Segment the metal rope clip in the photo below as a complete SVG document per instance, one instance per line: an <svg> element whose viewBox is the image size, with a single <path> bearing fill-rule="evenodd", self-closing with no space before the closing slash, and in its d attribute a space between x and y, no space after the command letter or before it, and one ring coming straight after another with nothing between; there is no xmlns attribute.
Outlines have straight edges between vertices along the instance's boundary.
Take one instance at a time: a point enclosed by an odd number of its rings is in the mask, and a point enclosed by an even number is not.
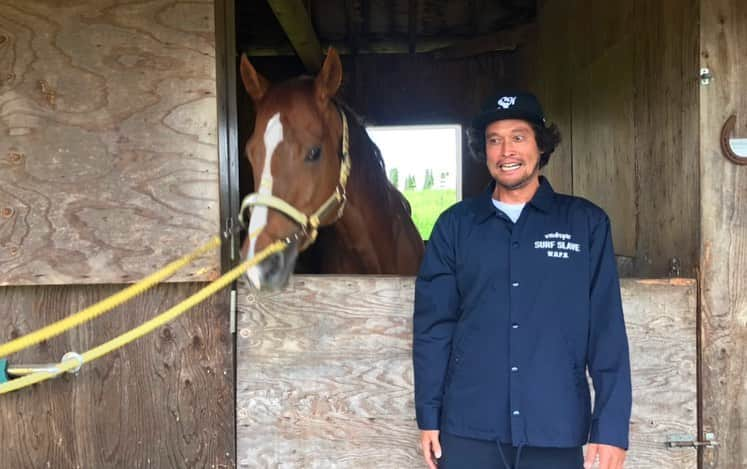
<svg viewBox="0 0 747 469"><path fill-rule="evenodd" d="M59 363L22 365L12 365L8 364L7 359L0 360L0 383L6 382L13 378L21 377L37 373L44 373L57 374L61 372L58 365L70 360L74 360L78 363L76 367L67 372L71 374L76 374L81 368L84 362L84 358L76 352L71 351L64 354Z"/></svg>
<svg viewBox="0 0 747 469"><path fill-rule="evenodd" d="M63 363L69 360L73 359L77 361L78 365L74 368L68 371L68 373L77 374L81 368L84 363L83 357L78 352L71 351L64 354L61 361Z"/></svg>

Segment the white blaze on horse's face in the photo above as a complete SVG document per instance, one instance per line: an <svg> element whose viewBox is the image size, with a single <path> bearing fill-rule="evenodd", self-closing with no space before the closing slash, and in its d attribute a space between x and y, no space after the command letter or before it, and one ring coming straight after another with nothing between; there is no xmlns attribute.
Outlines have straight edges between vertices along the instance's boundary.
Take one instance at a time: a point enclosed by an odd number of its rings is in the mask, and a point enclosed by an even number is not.
<svg viewBox="0 0 747 469"><path fill-rule="evenodd" d="M272 158L277 146L283 141L283 127L281 122L279 113L275 113L268 122L264 134L265 158L258 193L266 195L272 195L273 185L273 178L271 170L272 166ZM250 243L247 257L252 258L255 254L256 237L263 230L267 223L268 213L268 208L262 205L253 207L249 227ZM262 273L261 265L255 265L247 271L247 275L254 286L260 289Z"/></svg>

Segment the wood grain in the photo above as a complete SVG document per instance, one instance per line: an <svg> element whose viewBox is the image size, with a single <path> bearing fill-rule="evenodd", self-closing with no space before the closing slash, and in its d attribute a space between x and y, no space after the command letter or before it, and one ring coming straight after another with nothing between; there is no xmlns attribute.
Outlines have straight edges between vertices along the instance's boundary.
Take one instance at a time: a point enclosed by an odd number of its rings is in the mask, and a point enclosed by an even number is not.
<svg viewBox="0 0 747 469"><path fill-rule="evenodd" d="M698 217L698 147L697 66L697 32L698 16L696 0L676 1L597 2L590 0L545 0L538 9L538 36L519 52L520 67L515 71L523 81L536 89L546 107L547 115L560 126L564 140L546 171L562 190L585 196L602 205L610 213L617 253L631 259L629 274L638 277L694 276L698 260Z"/></svg>
<svg viewBox="0 0 747 469"><path fill-rule="evenodd" d="M185 3L169 0L139 2L119 0L91 1L72 2L0 1L0 190L0 285L77 284L131 282L205 242L218 231L218 160L216 138L215 53L213 2L208 0ZM215 252L174 277L174 281L205 280L214 277L219 269L219 256Z"/></svg>
<svg viewBox="0 0 747 469"><path fill-rule="evenodd" d="M102 468L145 467L173 468L192 467L230 468L235 466L234 452L232 344L228 321L228 293L224 291L169 324L111 354L85 365L77 376L66 376L3 396L0 400L0 460L6 468ZM43 363L57 360L68 350L83 352L139 324L195 292L205 285L189 283L160 286L103 317L11 357L10 364ZM118 291L118 285L66 286L0 287L0 319L5 326L0 331L0 342L24 334L65 316Z"/></svg>
<svg viewBox="0 0 747 469"><path fill-rule="evenodd" d="M632 76L633 68L632 36L627 36L606 50L586 67L577 71L572 90L573 182L574 194L592 200L606 211L612 221L613 235L616 255L635 256L636 250L637 225L636 220L635 163L637 157L631 150L634 132L633 105L634 92Z"/></svg>
<svg viewBox="0 0 747 469"><path fill-rule="evenodd" d="M374 277L297 276L285 292L257 295L242 283L239 290L237 398L238 466L250 468L286 467L291 468L422 468L417 447L419 435L414 418L411 359L412 278ZM622 291L631 346L634 394L631 448L626 468L696 468L694 449L666 450L664 443L671 434L694 434L696 423L695 308L696 287L692 279L635 281L623 280Z"/></svg>
<svg viewBox="0 0 747 469"><path fill-rule="evenodd" d="M543 169L543 173L548 177L556 191L569 194L573 194L573 178L571 100L570 84L573 78L572 67L566 56L571 30L577 26L568 21L558 21L557 18L562 18L567 7L567 3L558 1L545 4L538 10L537 27L537 35L534 41L530 40L519 50L519 59L522 65L514 71L524 82L523 86L535 92L540 100L548 120L559 128L562 140L550 159L550 163Z"/></svg>
<svg viewBox="0 0 747 469"><path fill-rule="evenodd" d="M723 157L719 145L719 136L722 125L731 114L737 114L736 135L747 138L747 97L745 93L747 77L747 4L739 0L700 1L700 66L710 68L715 79L708 85L700 87L700 128L701 244L703 395L703 423L705 432L714 432L721 446L715 450L704 450L703 468L747 468L747 371L747 274L747 167L734 165Z"/></svg>
<svg viewBox="0 0 747 469"><path fill-rule="evenodd" d="M679 269L675 276L695 276L698 263L698 238L697 221L699 216L698 119L698 0L668 0L660 1L636 0L633 25L635 64L634 78L635 88L635 143L631 150L635 153L638 233L638 241L635 265L636 276L668 276L674 258Z"/></svg>

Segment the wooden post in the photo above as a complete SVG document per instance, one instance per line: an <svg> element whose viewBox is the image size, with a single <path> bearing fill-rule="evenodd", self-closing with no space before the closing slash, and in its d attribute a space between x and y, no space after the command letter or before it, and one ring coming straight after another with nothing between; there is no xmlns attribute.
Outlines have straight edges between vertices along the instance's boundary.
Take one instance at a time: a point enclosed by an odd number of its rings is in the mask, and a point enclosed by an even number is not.
<svg viewBox="0 0 747 469"><path fill-rule="evenodd" d="M700 84L700 208L701 248L700 252L702 368L703 430L702 440L711 431L721 447L703 450L703 468L734 468L747 466L747 383L745 343L747 336L747 206L747 167L734 164L722 155L719 143L720 129L730 114L737 114L736 136L747 137L747 47L747 4L742 0L700 0L700 67L708 68L713 77L708 84ZM697 81L699 69L685 72L692 73Z"/></svg>

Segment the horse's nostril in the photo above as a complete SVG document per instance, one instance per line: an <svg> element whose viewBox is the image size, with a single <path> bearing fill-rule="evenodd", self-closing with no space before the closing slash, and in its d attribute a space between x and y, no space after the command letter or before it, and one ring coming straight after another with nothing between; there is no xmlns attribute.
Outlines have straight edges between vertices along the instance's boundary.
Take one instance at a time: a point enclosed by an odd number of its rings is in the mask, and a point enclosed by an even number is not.
<svg viewBox="0 0 747 469"><path fill-rule="evenodd" d="M265 272L267 276L272 276L276 274L281 270L282 266L282 254L275 254L268 258L265 262Z"/></svg>

